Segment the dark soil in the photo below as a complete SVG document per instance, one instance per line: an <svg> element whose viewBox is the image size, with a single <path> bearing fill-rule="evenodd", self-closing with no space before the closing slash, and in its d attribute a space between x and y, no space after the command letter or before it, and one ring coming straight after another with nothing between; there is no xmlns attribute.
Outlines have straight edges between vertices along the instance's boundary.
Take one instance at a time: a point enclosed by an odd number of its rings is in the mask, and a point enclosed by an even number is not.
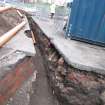
<svg viewBox="0 0 105 105"><path fill-rule="evenodd" d="M18 24L21 23L22 20L16 11L17 10L9 10L7 11L6 11L0 14L0 37L2 35L14 27Z"/></svg>
<svg viewBox="0 0 105 105"><path fill-rule="evenodd" d="M59 104L56 98L55 99L52 91L50 87L48 82L46 70L46 66L44 64L45 60L44 60L42 55L41 55L40 51L36 46L36 54L34 60L35 70L37 70L38 74L37 72L37 77L35 83L34 81L32 86L33 90L33 95L32 93L30 100L30 104L28 105L59 105Z"/></svg>

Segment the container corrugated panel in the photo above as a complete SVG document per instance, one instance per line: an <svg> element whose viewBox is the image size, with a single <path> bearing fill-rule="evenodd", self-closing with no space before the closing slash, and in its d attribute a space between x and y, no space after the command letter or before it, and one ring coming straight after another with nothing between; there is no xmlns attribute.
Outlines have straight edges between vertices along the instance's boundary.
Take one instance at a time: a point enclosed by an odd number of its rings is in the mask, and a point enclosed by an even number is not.
<svg viewBox="0 0 105 105"><path fill-rule="evenodd" d="M76 40L80 39L79 40L87 41L95 43L104 44L105 46L105 0L74 0L73 3L70 16L67 32L69 35L70 33L71 38L78 39Z"/></svg>

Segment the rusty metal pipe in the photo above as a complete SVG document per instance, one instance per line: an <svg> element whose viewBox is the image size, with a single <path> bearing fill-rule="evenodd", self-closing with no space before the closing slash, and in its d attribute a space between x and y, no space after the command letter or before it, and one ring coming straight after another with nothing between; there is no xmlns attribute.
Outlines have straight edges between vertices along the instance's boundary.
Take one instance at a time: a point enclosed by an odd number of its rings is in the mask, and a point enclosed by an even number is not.
<svg viewBox="0 0 105 105"><path fill-rule="evenodd" d="M11 38L15 36L17 32L21 30L23 26L26 26L24 25L28 22L24 21L22 22L18 25L6 33L0 37L0 47L1 47L7 43Z"/></svg>
<svg viewBox="0 0 105 105"><path fill-rule="evenodd" d="M0 7L0 13L1 13L8 10L12 9L12 7Z"/></svg>

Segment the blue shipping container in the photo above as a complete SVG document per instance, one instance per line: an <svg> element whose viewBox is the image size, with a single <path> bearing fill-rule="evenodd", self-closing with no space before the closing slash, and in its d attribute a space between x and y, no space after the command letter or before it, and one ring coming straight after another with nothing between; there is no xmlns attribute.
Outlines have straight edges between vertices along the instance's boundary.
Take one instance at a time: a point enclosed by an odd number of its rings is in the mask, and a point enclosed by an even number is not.
<svg viewBox="0 0 105 105"><path fill-rule="evenodd" d="M67 31L67 35L70 35L71 37L71 38L84 41L96 43L100 44L105 45L105 0L74 0L72 6L69 22Z"/></svg>

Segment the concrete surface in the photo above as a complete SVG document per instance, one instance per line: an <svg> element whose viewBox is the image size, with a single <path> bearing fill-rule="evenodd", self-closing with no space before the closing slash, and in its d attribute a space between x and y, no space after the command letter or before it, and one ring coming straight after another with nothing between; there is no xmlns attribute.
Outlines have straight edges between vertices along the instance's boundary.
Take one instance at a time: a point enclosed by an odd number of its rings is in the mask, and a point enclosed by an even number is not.
<svg viewBox="0 0 105 105"><path fill-rule="evenodd" d="M35 53L35 48L34 47L32 38L30 38L25 35L25 31L28 30L30 30L28 22L23 28L23 29L18 32L17 35L16 35L3 47L8 49L10 49L8 48L15 50L16 51L20 51L24 52L27 56L34 56L36 52Z"/></svg>
<svg viewBox="0 0 105 105"><path fill-rule="evenodd" d="M26 54L22 52L18 51L11 53L10 55L6 56L2 59L0 61L0 68L3 67L4 67L15 64L20 60L25 58L26 56Z"/></svg>
<svg viewBox="0 0 105 105"><path fill-rule="evenodd" d="M8 48L4 47L0 49L0 59L2 59L6 56L10 55L11 53L15 52L15 50L11 48Z"/></svg>
<svg viewBox="0 0 105 105"><path fill-rule="evenodd" d="M35 56L36 51L35 50L32 39L27 37L24 32L25 30L29 30L30 29L28 23L27 24L22 30L18 32L16 36L11 39L7 44L2 47L4 48L0 48L0 78L1 80L3 76L13 69L13 67L16 67L14 66L26 57L29 56Z"/></svg>
<svg viewBox="0 0 105 105"><path fill-rule="evenodd" d="M78 69L83 70L98 72L98 73L105 74L105 48L97 46L84 43L81 42L68 39L65 39L64 32L63 34L62 28L58 28L61 26L59 25L64 23L63 22L64 21L60 21L61 23L57 24L57 22L60 20L54 20L46 19L46 21L44 21L41 19L35 18L34 16L32 17L37 24L43 32L51 41L58 50L61 55L62 53L62 55L68 63L69 64Z"/></svg>

